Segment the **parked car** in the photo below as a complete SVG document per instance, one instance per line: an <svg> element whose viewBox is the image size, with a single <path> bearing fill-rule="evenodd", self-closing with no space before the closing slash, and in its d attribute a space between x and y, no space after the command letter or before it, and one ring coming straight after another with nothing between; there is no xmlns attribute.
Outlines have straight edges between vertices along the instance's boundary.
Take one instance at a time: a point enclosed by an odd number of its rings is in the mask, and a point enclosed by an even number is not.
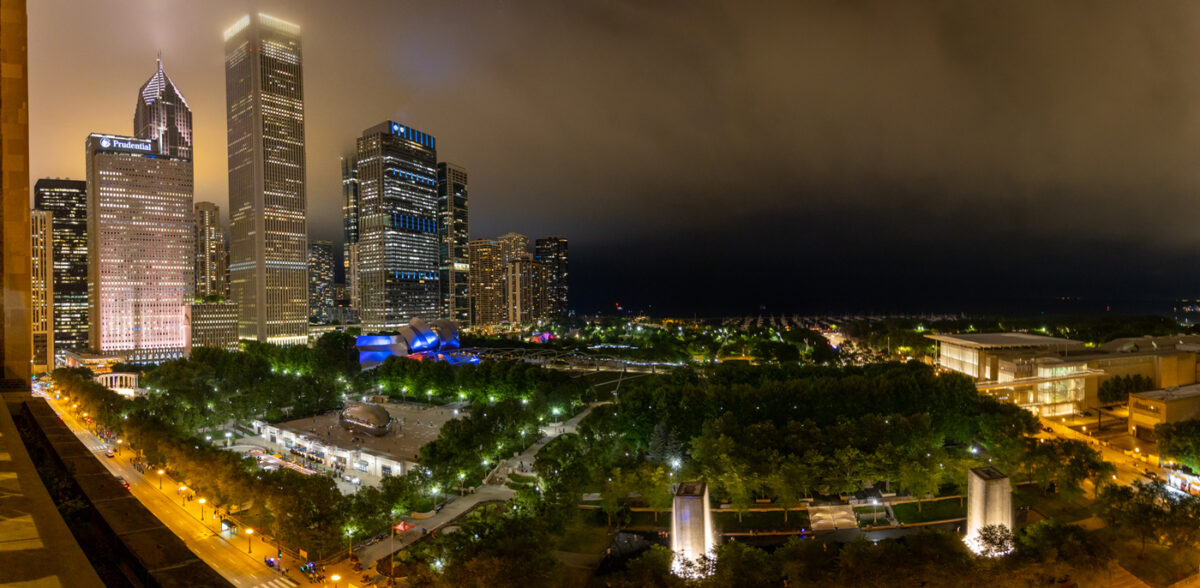
<svg viewBox="0 0 1200 588"><path fill-rule="evenodd" d="M116 477L116 479L126 490L130 490L130 486L129 482L122 477Z"/></svg>
<svg viewBox="0 0 1200 588"><path fill-rule="evenodd" d="M105 453L106 457L110 458L114 458L115 454L114 450L111 449L107 449Z"/></svg>

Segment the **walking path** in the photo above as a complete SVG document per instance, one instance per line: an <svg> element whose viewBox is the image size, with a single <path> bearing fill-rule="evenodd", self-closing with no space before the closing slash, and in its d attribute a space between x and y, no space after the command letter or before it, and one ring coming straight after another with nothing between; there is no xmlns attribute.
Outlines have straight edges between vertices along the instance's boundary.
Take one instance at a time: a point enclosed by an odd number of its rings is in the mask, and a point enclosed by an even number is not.
<svg viewBox="0 0 1200 588"><path fill-rule="evenodd" d="M577 432L579 424L595 407L607 403L593 403L580 413L566 422L548 425L541 429L544 436L518 456L505 461L492 473L498 483L485 483L469 495L451 498L442 509L430 518L416 519L405 517L416 528L374 544L356 549L355 553L364 564L370 563L373 568L375 562L411 545L429 532L444 526L480 504L490 502L504 502L515 496L515 491L504 485L502 478L513 471L519 471L521 463L527 463L531 467L539 451L554 439L563 434Z"/></svg>

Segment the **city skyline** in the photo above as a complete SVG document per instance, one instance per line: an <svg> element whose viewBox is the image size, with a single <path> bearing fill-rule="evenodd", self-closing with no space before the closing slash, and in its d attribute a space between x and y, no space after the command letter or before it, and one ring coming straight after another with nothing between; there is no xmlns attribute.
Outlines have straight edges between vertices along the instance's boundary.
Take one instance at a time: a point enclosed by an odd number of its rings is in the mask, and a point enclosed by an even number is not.
<svg viewBox="0 0 1200 588"><path fill-rule="evenodd" d="M1160 5L1149 11L1104 4L1091 27L1077 21L1072 8L1006 4L984 19L975 7L873 2L816 10L772 6L766 19L700 4L683 17L652 6L487 5L463 12L449 6L418 6L404 20L423 24L418 34L394 36L388 3L361 2L343 19L322 2L264 3L251 7L305 27L311 237L338 241L340 210L338 156L350 149L355 131L386 118L430 129L444 144L439 157L472 170L472 238L516 231L531 235L564 234L574 241L574 306L584 311L638 308L701 314L841 308L954 310L961 300L1196 296L1200 280L1176 276L1173 268L1200 260L1200 244L1183 221L1200 212L1200 180L1185 162L1200 146L1184 105L1200 98L1187 56L1200 53L1185 23L1200 20L1200 6ZM68 147L93 128L125 128L129 97L116 89L145 81L145 69L160 48L174 80L191 91L197 138L197 198L227 207L220 32L250 7L241 2L72 5L70 23L51 17L67 5L48 0L30 5L32 177L82 177L82 164ZM713 268L745 263L745 275L771 275L772 288L701 289ZM972 272L981 256L991 261L988 283L958 284L955 275ZM98 23L120 23L125 33L119 42L101 42ZM890 295L848 298L823 283ZM93 89L86 107L76 85ZM777 23L802 23L789 33Z"/></svg>

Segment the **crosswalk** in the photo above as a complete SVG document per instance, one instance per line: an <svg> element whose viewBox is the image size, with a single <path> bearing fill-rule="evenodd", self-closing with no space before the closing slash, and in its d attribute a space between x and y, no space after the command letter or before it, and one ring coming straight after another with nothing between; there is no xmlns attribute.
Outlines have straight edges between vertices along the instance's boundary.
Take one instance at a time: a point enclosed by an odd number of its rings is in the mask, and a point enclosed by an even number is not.
<svg viewBox="0 0 1200 588"><path fill-rule="evenodd" d="M299 583L289 578L279 577L268 582L255 585L253 588L293 588L299 585Z"/></svg>

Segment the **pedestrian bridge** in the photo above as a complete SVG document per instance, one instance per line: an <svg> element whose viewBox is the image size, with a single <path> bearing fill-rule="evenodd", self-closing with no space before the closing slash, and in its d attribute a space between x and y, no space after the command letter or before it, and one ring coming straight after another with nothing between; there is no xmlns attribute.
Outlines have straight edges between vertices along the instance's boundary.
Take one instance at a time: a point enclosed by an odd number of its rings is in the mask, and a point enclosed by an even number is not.
<svg viewBox="0 0 1200 588"><path fill-rule="evenodd" d="M135 397L139 394L139 373L112 372L95 376L94 381L124 396Z"/></svg>

